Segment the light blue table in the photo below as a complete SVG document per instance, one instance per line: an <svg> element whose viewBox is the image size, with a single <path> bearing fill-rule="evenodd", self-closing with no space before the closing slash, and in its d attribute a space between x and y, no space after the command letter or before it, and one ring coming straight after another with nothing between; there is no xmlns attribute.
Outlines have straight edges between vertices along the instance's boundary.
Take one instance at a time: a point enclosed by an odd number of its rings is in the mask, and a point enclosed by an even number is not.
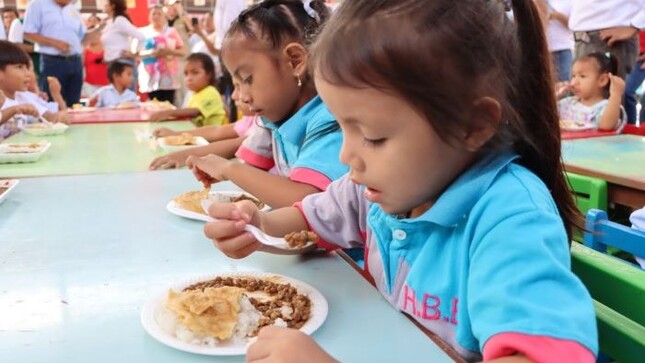
<svg viewBox="0 0 645 363"><path fill-rule="evenodd" d="M244 357L209 357L190 354L167 347L147 335L140 323L140 309L150 297L173 282L188 277L225 271L250 269L283 274L306 282L319 289L329 302L329 317L313 337L342 362L448 362L452 360L403 315L397 312L362 278L336 254L309 256L278 256L260 253L239 261L228 259L203 236L201 223L174 216L165 210L166 204L174 195L200 187L188 171L175 170L158 172L34 178L22 180L0 207L0 358L3 363L74 362L242 362ZM231 190L232 185L217 185Z"/></svg>

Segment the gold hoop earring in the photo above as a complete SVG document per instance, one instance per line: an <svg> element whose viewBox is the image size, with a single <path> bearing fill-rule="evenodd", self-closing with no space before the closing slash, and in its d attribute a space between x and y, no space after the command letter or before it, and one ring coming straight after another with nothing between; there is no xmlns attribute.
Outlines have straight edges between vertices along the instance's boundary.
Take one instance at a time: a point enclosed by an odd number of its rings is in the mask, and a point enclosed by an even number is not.
<svg viewBox="0 0 645 363"><path fill-rule="evenodd" d="M299 75L297 77L298 83L297 81L297 86L300 87L302 86L302 81Z"/></svg>

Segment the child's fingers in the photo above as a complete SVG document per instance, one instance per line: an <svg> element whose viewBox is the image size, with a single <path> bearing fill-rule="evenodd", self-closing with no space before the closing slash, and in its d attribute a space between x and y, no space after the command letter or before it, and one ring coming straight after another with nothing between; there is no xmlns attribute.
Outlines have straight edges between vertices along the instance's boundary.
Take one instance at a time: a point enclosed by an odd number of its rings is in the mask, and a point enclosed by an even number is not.
<svg viewBox="0 0 645 363"><path fill-rule="evenodd" d="M231 203L212 203L209 208L208 213L211 217L222 220L243 221L246 223L250 221L250 217L248 213L245 213L245 211L241 211L237 204ZM244 227L242 225L242 230Z"/></svg>
<svg viewBox="0 0 645 363"><path fill-rule="evenodd" d="M269 357L272 350L271 344L268 343L268 341L259 338L247 348L246 356L247 362L256 362L265 359Z"/></svg>
<svg viewBox="0 0 645 363"><path fill-rule="evenodd" d="M163 157L159 157L154 159L151 163L149 167L150 170L155 170L159 168L164 162L164 160L165 156Z"/></svg>
<svg viewBox="0 0 645 363"><path fill-rule="evenodd" d="M260 249L261 245L250 232L245 232L244 234L230 239L220 241L216 240L213 240L214 246L231 258L238 259L245 258Z"/></svg>
<svg viewBox="0 0 645 363"><path fill-rule="evenodd" d="M239 236L245 232L246 221L240 220L216 220L218 221L207 222L204 226L204 233L209 239L214 240L219 240L221 241L233 238Z"/></svg>

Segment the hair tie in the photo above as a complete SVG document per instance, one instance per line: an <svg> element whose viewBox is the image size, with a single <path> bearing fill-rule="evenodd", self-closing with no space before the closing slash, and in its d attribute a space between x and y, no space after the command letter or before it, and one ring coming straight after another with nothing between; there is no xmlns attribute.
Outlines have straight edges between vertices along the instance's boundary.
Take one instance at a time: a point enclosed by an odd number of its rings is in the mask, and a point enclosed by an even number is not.
<svg viewBox="0 0 645 363"><path fill-rule="evenodd" d="M311 7L311 4L313 0L303 0L303 5L308 15L313 18L317 21L319 21L318 13Z"/></svg>

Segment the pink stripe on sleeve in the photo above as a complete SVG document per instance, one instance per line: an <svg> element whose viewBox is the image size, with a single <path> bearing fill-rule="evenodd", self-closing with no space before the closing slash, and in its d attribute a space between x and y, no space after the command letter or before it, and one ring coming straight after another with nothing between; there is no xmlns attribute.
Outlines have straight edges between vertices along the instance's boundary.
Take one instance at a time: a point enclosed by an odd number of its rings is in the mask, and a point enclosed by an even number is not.
<svg viewBox="0 0 645 363"><path fill-rule="evenodd" d="M244 117L235 122L233 127L235 132L241 137L242 136L246 136L254 125L255 125L255 121L257 117L258 116L244 116Z"/></svg>
<svg viewBox="0 0 645 363"><path fill-rule="evenodd" d="M264 170L268 170L272 168L275 164L274 160L255 153L251 150L242 145L236 152L235 156L239 158L248 164L253 166Z"/></svg>
<svg viewBox="0 0 645 363"><path fill-rule="evenodd" d="M317 245L322 248L327 249L325 250L331 251L335 250L339 248L338 246L332 243L328 242L324 240L319 236L318 235ZM293 207L297 208L300 212L305 220L308 230L316 232L312 228L306 216L302 207L302 202L297 202L293 204Z"/></svg>
<svg viewBox="0 0 645 363"><path fill-rule="evenodd" d="M595 362L595 358L592 352L578 342L570 340L554 338L545 336L539 336L517 333L500 333L490 338L484 345L483 354L484 361L492 360L521 353L534 362L538 363L555 362L584 363L591 363Z"/></svg>
<svg viewBox="0 0 645 363"><path fill-rule="evenodd" d="M291 171L289 178L294 181L303 183L311 185L317 188L323 192L331 182L331 181L328 177L321 173L312 169L306 168L296 168Z"/></svg>

